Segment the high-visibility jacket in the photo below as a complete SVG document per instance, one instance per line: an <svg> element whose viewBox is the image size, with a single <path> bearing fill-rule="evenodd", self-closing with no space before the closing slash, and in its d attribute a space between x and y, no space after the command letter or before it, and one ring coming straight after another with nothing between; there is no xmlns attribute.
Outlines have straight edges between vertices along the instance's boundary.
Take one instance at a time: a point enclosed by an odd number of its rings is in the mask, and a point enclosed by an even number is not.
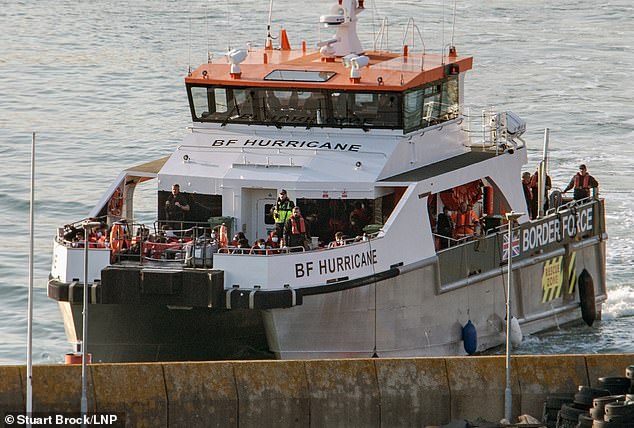
<svg viewBox="0 0 634 428"><path fill-rule="evenodd" d="M273 215L276 223L285 223L292 215L292 211L295 206L294 202L289 199L282 201L278 197L275 207Z"/></svg>

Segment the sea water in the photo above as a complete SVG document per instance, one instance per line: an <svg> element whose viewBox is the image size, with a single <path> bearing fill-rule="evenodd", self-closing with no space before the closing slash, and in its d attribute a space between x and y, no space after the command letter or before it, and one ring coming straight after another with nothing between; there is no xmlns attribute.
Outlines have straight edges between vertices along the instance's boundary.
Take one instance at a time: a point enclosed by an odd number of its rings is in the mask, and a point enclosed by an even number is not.
<svg viewBox="0 0 634 428"><path fill-rule="evenodd" d="M36 130L35 285L33 342L35 363L59 363L69 350L56 301L46 298L46 284L52 256L52 238L56 227L85 217L121 169L172 153L191 121L183 80L189 68L207 60L207 51L217 58L229 47L261 46L265 38L269 1L170 2L154 0L89 2L44 0L4 2L0 12L0 302L0 364L24 364L26 357L27 293L28 279L30 150L31 132ZM411 16L423 37L407 37L410 51L438 52L454 43L460 55L474 55L474 67L467 75L464 97L473 117L489 106L518 113L528 124L529 163L525 170L533 172L541 154L544 127L551 128L551 176L555 187L564 188L582 162L599 181L602 196L606 198L608 235L607 278L609 297L603 308L603 319L591 328L579 324L526 338L518 353L563 353L634 352L634 188L632 181L634 150L634 92L631 81L634 68L634 10L630 0L603 1L580 0L513 2L498 0L424 1L366 1L358 32L368 49L385 16L389 30L380 42L399 51L404 41L403 29ZM304 38L310 47L333 32L318 25L319 14L328 14L332 1L299 2L292 0L273 1L272 29L275 36L286 27L292 45L298 46ZM151 186L140 190L148 202L137 207L141 218L151 222L154 208Z"/></svg>

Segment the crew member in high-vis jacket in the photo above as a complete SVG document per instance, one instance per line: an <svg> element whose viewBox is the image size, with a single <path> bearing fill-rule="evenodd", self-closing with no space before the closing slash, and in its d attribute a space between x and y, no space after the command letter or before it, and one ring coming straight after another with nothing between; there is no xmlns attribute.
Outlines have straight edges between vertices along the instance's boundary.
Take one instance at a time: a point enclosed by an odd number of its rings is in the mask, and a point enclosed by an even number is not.
<svg viewBox="0 0 634 428"><path fill-rule="evenodd" d="M295 206L294 202L288 198L287 191L282 189L277 200L275 206L272 208L272 212L278 237L283 235L283 231L285 223L292 216L292 211Z"/></svg>

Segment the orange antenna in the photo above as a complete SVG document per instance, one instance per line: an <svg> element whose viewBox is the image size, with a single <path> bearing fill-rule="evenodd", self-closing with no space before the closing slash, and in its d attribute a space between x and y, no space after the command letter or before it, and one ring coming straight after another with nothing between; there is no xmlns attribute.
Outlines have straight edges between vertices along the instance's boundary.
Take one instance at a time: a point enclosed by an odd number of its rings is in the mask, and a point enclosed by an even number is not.
<svg viewBox="0 0 634 428"><path fill-rule="evenodd" d="M280 40L281 46L281 50L286 51L292 50L291 49L291 48L287 34L286 30L282 28L281 33L281 37L280 35L281 41Z"/></svg>

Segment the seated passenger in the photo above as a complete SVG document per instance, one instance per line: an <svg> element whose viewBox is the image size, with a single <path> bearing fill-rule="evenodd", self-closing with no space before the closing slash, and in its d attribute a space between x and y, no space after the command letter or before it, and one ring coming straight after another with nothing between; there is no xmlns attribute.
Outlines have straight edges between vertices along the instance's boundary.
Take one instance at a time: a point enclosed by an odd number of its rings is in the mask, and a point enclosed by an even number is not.
<svg viewBox="0 0 634 428"><path fill-rule="evenodd" d="M261 239L256 240L255 244L251 247L249 254L254 254L263 255L267 254L267 248L264 239L259 238Z"/></svg>
<svg viewBox="0 0 634 428"><path fill-rule="evenodd" d="M279 237L276 230L272 230L274 231L271 231L268 237L266 242L266 246L273 249L281 247L280 246Z"/></svg>
<svg viewBox="0 0 634 428"><path fill-rule="evenodd" d="M342 232L337 232L335 235L335 241L329 243L329 248L331 248L345 245L345 243L344 236Z"/></svg>
<svg viewBox="0 0 634 428"><path fill-rule="evenodd" d="M230 246L237 247L239 246L240 241L245 240L249 246L248 241L248 240L243 232L239 232L234 235L232 242L231 240Z"/></svg>
<svg viewBox="0 0 634 428"><path fill-rule="evenodd" d="M233 253L236 254L248 254L250 250L250 246L248 240L246 239L240 239L237 244L237 246Z"/></svg>

